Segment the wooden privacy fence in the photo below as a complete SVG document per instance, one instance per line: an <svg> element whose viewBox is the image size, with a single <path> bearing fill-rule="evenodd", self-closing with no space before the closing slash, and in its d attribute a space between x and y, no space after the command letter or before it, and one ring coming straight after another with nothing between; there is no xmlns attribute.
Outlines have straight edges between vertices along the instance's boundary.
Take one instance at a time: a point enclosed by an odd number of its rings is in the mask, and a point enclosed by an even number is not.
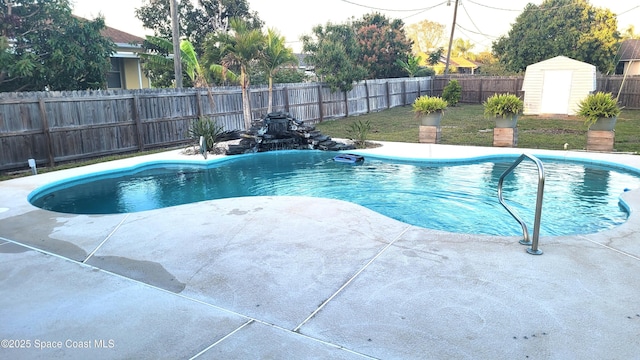
<svg viewBox="0 0 640 360"><path fill-rule="evenodd" d="M503 77L487 76L477 76L473 75L467 76L439 76L434 79L434 95L441 96L444 88L450 81L454 79L458 81L462 89L460 103L480 104L486 102L487 98L497 93L508 93L523 97L524 95L522 88L524 77L520 76Z"/></svg>
<svg viewBox="0 0 640 360"><path fill-rule="evenodd" d="M244 129L241 91L238 87L203 89L162 89L99 91L14 93L0 94L0 170L27 168L27 159L34 158L38 164L52 165L61 162L189 143L188 130L192 120L202 116L208 116L216 120L225 130ZM358 82L350 92L331 92L327 85L320 83L285 84L274 88L273 111L286 111L299 120L314 124L328 119L368 113L410 104L420 95L441 95L444 88L451 79L457 79L462 87L462 103L480 104L495 93L512 93L522 96L522 76L511 77L451 76L370 80ZM629 77L623 82L623 76L598 76L597 90L620 94L621 105L631 109L640 109L640 76ZM253 119L266 116L268 91L265 87L251 88L250 97Z"/></svg>
<svg viewBox="0 0 640 360"><path fill-rule="evenodd" d="M204 89L166 89L16 93L0 94L0 170L27 168L27 159L34 158L37 163L51 166L55 163L189 143L188 130L193 120L201 116L209 116L226 130L244 129L241 90L237 87ZM427 77L359 81L350 92L331 92L327 85L320 83L286 84L273 89L273 111L286 111L299 120L314 124L327 119L369 113L412 103L419 96L431 93L432 79ZM268 94L268 88L251 88L250 97L253 118L258 119L266 115Z"/></svg>
<svg viewBox="0 0 640 360"><path fill-rule="evenodd" d="M450 80L456 79L462 87L461 103L481 104L490 96L496 93L508 93L515 94L524 99L524 93L522 90L524 76L495 77L491 76L461 75L451 75L449 76L437 76L433 82L433 95L441 96L443 89ZM596 91L611 92L615 98L619 96L620 105L629 109L640 109L640 76L628 76L623 84L623 75L614 75L608 76L602 75L598 75L596 79Z"/></svg>

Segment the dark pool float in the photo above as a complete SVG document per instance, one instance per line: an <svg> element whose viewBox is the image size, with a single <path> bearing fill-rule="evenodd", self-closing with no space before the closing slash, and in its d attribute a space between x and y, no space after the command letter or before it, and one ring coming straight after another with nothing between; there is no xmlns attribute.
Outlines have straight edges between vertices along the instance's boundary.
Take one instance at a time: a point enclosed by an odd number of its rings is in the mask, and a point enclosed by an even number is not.
<svg viewBox="0 0 640 360"><path fill-rule="evenodd" d="M334 161L338 162L349 163L356 164L354 163L359 163L364 161L364 156L360 155L352 154L341 154L334 157Z"/></svg>

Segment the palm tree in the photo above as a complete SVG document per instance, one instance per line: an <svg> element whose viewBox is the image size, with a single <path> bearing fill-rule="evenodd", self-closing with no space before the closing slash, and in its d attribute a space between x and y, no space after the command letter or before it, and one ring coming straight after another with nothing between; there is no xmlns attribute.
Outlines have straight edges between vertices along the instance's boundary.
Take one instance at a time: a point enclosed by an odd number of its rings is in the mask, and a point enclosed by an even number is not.
<svg viewBox="0 0 640 360"><path fill-rule="evenodd" d="M284 65L291 64L295 65L298 61L296 56L293 53L292 49L285 47L285 38L281 36L274 29L268 29L265 41L265 46L262 59L261 60L261 67L264 69L268 76L268 84L269 88L268 93L268 108L267 113L272 113L273 91L273 78L278 68Z"/></svg>
<svg viewBox="0 0 640 360"><path fill-rule="evenodd" d="M207 73L199 61L194 48L191 42L187 40L182 40L180 44L181 52L181 61L183 66L183 70L192 81L194 87L208 87L209 83ZM146 41L149 47L157 51L150 53L140 53L139 56L146 62L157 65L159 67L173 67L173 63L172 59L162 54L170 54L173 50L173 45L171 41L164 38L152 36L147 36ZM208 72L214 74L223 74L225 78L234 83L238 83L238 76L234 73L225 69L219 64L213 64L209 66Z"/></svg>
<svg viewBox="0 0 640 360"><path fill-rule="evenodd" d="M629 25L624 31L622 34L622 40L633 39L640 39L640 34L636 34L634 25Z"/></svg>
<svg viewBox="0 0 640 360"><path fill-rule="evenodd" d="M246 22L238 18L231 18L229 22L231 32L220 35L220 50L222 57L222 66L226 69L233 66L238 66L240 69L240 83L242 91L243 109L245 127L247 130L251 128L252 115L248 90L249 92L250 81L247 69L249 64L261 58L264 42L264 37L260 30L254 29L250 29Z"/></svg>
<svg viewBox="0 0 640 360"><path fill-rule="evenodd" d="M410 54L407 57L407 61L405 62L400 59L396 59L396 64L402 68L406 72L411 79L421 70L420 61L421 63L421 56L414 56Z"/></svg>
<svg viewBox="0 0 640 360"><path fill-rule="evenodd" d="M186 40L182 40L180 44L181 56L183 67L184 70L191 80L192 80L194 87L209 87L206 77L204 69L199 63L197 55L193 46L190 41Z"/></svg>
<svg viewBox="0 0 640 360"><path fill-rule="evenodd" d="M454 56L466 58L473 56L470 52L470 50L475 46L470 40L460 39L462 38L458 38L454 40L454 48L453 52Z"/></svg>

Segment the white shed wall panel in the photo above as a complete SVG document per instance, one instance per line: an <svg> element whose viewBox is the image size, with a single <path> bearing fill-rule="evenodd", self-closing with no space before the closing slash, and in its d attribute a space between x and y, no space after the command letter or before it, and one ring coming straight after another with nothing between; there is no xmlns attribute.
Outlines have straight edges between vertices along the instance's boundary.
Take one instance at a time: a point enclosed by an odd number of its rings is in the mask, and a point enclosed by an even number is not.
<svg viewBox="0 0 640 360"><path fill-rule="evenodd" d="M567 115L575 115L577 111L578 103L585 97L596 89L596 68L592 65L562 56L558 56L535 64L529 65L526 70L525 76L522 89L525 93L524 104L524 114L541 114L542 107L543 95L545 72L562 71L572 71L571 85L568 90L570 93L563 98L568 98Z"/></svg>

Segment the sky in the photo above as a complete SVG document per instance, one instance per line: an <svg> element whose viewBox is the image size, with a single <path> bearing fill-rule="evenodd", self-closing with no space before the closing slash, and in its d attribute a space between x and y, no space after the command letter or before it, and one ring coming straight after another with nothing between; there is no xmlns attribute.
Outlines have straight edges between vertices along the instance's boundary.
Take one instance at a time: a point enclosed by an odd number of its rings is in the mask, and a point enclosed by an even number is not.
<svg viewBox="0 0 640 360"><path fill-rule="evenodd" d="M435 21L447 25L446 38L450 36L455 0L449 0L451 5L447 6L448 0L322 0L317 1L291 0L247 0L251 10L256 11L267 27L274 28L284 35L289 46L297 52L301 49L300 37L310 33L315 25L324 25L328 22L343 23L352 18L361 18L365 13L380 12L391 18L401 18L407 25L425 20ZM469 39L474 45L473 51L477 52L490 49L492 41L502 35L506 35L517 17L528 3L539 5L544 0L459 0L460 4L458 8L454 38ZM87 0L71 0L75 15L92 19L102 13L108 26L139 36L152 33L144 28L141 23L135 16L135 10L150 0L111 0L107 1ZM634 25L636 33L640 32L640 0L589 0L591 5L608 8L618 16L618 30L622 31L630 25ZM198 2L195 0L177 0L182 1Z"/></svg>

